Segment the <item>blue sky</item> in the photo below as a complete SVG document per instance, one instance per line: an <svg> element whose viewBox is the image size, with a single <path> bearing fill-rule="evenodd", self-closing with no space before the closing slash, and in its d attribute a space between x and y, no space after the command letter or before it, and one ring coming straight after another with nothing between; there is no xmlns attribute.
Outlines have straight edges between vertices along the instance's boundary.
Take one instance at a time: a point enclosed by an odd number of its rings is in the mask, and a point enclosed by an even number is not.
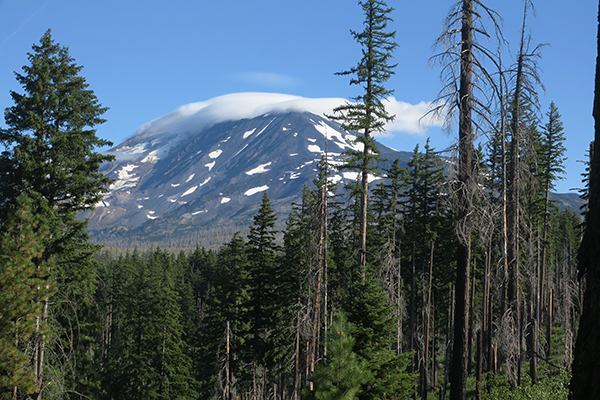
<svg viewBox="0 0 600 400"><path fill-rule="evenodd" d="M349 29L361 30L363 15L355 0L227 0L215 1L181 0L163 1L113 0L93 1L71 0L0 0L0 108L12 105L9 90L21 91L12 73L28 63L26 55L49 27L56 42L68 46L77 63L84 66L82 73L102 104L111 109L104 115L109 121L98 129L98 135L118 144L143 124L168 113L183 105L237 92L258 92L281 93L310 98L350 98L359 94L359 88L348 86L348 78L333 73L353 67L360 57L360 47L352 39ZM596 50L597 2L589 0L579 0L568 5L558 0L539 0L535 3L537 15L528 20L533 43L548 43L539 62L545 92L540 89L541 108L544 118L550 101L554 101L561 113L567 139L567 179L557 183L557 191L564 192L581 185L582 160L593 136L592 104ZM439 67L430 65L429 58L436 52L432 46L454 1L431 0L397 1L388 1L396 10L392 13L399 46L395 53L396 74L388 83L398 101L416 105L434 100L440 90ZM381 142L397 149L409 151L430 137L433 146L441 150L453 142L455 134L433 126L422 127L419 131L398 125ZM505 35L515 53L522 14L522 0L485 1L503 17Z"/></svg>

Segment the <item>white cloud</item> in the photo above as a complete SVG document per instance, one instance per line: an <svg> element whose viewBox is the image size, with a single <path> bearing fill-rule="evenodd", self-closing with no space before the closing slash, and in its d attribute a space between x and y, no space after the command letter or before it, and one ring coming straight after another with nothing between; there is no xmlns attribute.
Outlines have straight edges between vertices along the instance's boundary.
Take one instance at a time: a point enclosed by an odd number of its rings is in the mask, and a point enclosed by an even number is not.
<svg viewBox="0 0 600 400"><path fill-rule="evenodd" d="M400 101L393 97L389 97L384 103L386 109L390 114L395 115L394 121L386 125L387 132L400 132L412 134L420 134L425 132L428 127L439 127L443 126L443 119L430 114L426 116L431 107L432 103L423 101L414 105L406 102Z"/></svg>
<svg viewBox="0 0 600 400"><path fill-rule="evenodd" d="M246 92L224 95L200 102L187 104L168 114L146 123L135 132L134 136L139 135L148 138L154 137L164 134L175 134L196 133L217 123L232 120L256 117L270 112L306 111L319 115L330 114L334 108L348 101L342 98L306 98L292 95L273 93ZM429 117L421 121L431 103L421 102L415 105L401 101L392 97L384 102L389 113L396 115L396 119L386 127L388 132L423 133L427 127L442 126L442 120Z"/></svg>

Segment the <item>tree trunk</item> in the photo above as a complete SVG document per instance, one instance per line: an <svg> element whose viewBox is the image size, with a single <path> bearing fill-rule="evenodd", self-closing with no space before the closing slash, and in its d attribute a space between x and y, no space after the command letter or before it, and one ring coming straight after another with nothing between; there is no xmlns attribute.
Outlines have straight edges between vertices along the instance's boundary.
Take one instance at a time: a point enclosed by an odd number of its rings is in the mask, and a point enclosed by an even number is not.
<svg viewBox="0 0 600 400"><path fill-rule="evenodd" d="M449 380L451 364L452 357L451 356L453 347L454 337L455 306L455 290L453 285L451 290L450 297L450 306L448 324L448 332L447 334L448 338L446 346L445 359L445 365L444 382L441 390L440 391L440 400L445 400L446 396L446 392Z"/></svg>
<svg viewBox="0 0 600 400"><path fill-rule="evenodd" d="M34 372L36 380L37 391L32 396L33 399L38 400L42 400L43 382L43 374L45 353L46 335L43 330L43 324L45 324L48 318L48 309L49 303L48 299L44 299L42 307L42 316L36 319L36 323L34 357Z"/></svg>
<svg viewBox="0 0 600 400"><path fill-rule="evenodd" d="M473 31L473 0L463 0L462 9L461 50L461 65L459 95L460 102L459 115L459 146L458 179L459 183L458 196L457 230L459 237L457 248L456 293L456 302L453 353L450 377L451 388L450 395L450 400L464 400L466 396L467 364L468 349L467 344L469 313L470 266L471 254L471 228L470 215L472 207L472 181L471 170L473 139L471 113L472 109Z"/></svg>
<svg viewBox="0 0 600 400"><path fill-rule="evenodd" d="M549 289L548 312L547 330L546 335L546 357L549 358L551 353L552 330L553 320L553 290Z"/></svg>
<svg viewBox="0 0 600 400"><path fill-rule="evenodd" d="M424 315L424 349L423 354L424 354L422 366L422 372L421 395L423 400L427 400L428 382L428 377L429 373L428 369L429 361L429 350L430 328L431 298L432 283L433 265L434 243L435 242L431 241L430 258L430 263L428 284L427 293L427 300L425 304Z"/></svg>

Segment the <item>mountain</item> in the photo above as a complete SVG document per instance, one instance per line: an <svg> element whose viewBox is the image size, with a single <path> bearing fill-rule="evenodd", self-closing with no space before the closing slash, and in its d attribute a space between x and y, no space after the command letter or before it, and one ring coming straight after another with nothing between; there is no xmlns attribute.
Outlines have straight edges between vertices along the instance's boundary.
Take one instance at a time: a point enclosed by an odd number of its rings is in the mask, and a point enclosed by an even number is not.
<svg viewBox="0 0 600 400"><path fill-rule="evenodd" d="M330 165L341 164L343 150L357 147L354 134L342 130L339 124L322 116L321 108L327 110L336 99L315 104L293 96L276 97L248 94L235 97L224 96L209 102L191 104L142 126L134 135L109 151L117 160L102 166L101 171L115 180L108 194L94 211L85 215L90 220L89 229L92 240L112 246L154 245L177 246L214 245L229 240L236 231L246 232L266 190L279 218L279 227L283 229L293 202L299 203L304 184L311 187L317 172L318 161L326 151ZM413 154L378 145L384 157L392 161L398 157L404 167ZM341 173L333 170L329 180L342 183L356 178L356 173L348 172Z"/></svg>

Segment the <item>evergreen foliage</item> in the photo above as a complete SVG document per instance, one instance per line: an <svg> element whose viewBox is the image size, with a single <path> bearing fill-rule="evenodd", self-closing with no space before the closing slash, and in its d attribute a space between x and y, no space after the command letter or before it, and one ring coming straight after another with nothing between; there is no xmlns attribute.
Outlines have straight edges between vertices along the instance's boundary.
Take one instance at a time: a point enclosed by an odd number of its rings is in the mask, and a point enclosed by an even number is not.
<svg viewBox="0 0 600 400"><path fill-rule="evenodd" d="M42 241L45 231L40 220L31 211L32 201L25 194L21 194L12 208L7 220L3 222L0 241L0 398L12 398L14 388L25 394L32 394L36 389L36 379L26 347L28 340L35 334L40 335L39 329L36 334L36 320L42 316L42 306L38 300L52 295L54 290L48 279L51 266L50 262L36 264L36 260L40 258L43 252Z"/></svg>
<svg viewBox="0 0 600 400"><path fill-rule="evenodd" d="M54 264L49 278L57 293L51 304L41 298L43 311L40 320L49 322L52 328L48 334L33 338L37 377L37 385L40 393L46 388L43 377L50 367L55 375L53 389L56 394L80 389L81 384L91 378L74 378L75 371L81 377L87 355L94 344L92 336L95 326L92 298L95 288L95 263L93 256L99 247L88 243L87 221L77 218L77 212L93 208L108 190L109 179L99 172L101 162L113 160L112 156L100 154L95 149L112 144L96 136L96 127L106 121L101 117L107 109L101 106L93 91L79 74L83 67L76 65L67 48L53 42L49 29L28 55L29 65L24 66L22 74L15 74L18 83L22 86L24 93L10 92L14 105L5 110L6 129L0 129L0 143L4 149L0 157L0 169L4 176L0 183L0 219L5 220L19 194L26 191L31 199L31 211L42 219L48 233L42 237L43 253L37 262L44 263L53 258Z"/></svg>
<svg viewBox="0 0 600 400"><path fill-rule="evenodd" d="M54 43L49 30L29 56L30 64L16 77L25 94L11 93L15 105L5 110L7 128L0 130L0 170L4 177L0 184L0 398L179 399L298 399L372 399L445 398L449 379L453 398L466 398L466 380L476 381L476 396L484 399L565 398L567 374L554 375L561 367L568 370L574 357L574 334L581 314L595 310L600 302L581 299L586 288L577 281L575 255L581 240L579 213L554 207L548 196L564 170L564 130L556 104L551 103L544 126L536 115L535 73L537 48L529 55L522 45L514 71L530 76L514 77L514 96L508 105L499 85L487 92L492 75L484 71L485 56L491 55L468 34L486 32L477 20L486 14L496 28L496 14L477 0L460 1L449 18L444 40L466 33L440 57L450 62L443 70L450 81L443 96L459 114L459 162L447 162L427 143L422 152L417 145L406 167L396 159L379 175L379 155L373 136L394 118L385 111L384 100L393 92L384 86L395 68L390 62L396 32L387 32L392 9L380 0L361 0L365 31L351 33L364 50L358 65L345 72L365 93L334 110L334 119L361 135L341 168L359 172L349 198L338 194L328 175L327 157L322 157L313 188L304 187L301 204L293 204L285 233L275 230L276 216L266 192L246 238L237 233L215 253L199 247L189 254L147 249L115 257L94 255L98 247L87 243L86 221L77 218L77 212L92 208L105 192L110 181L98 172L99 163L112 159L93 150L109 143L95 136L104 111L66 48ZM590 208L584 249L580 254L580 274L587 274L588 296L597 293L597 260L593 229L598 220L595 202ZM490 142L474 147L475 131L485 123L493 127ZM499 95L500 121L492 121L494 114L484 100ZM578 361L573 383L586 376L585 361ZM507 257L506 225L512 226L513 252ZM512 195L513 222L507 224L507 194ZM598 186L590 186L589 199L597 202ZM380 178L374 189L369 189L368 176ZM589 338L598 331L584 325ZM515 263L509 278L507 258ZM529 362L531 379L522 371ZM507 177L505 161L513 170Z"/></svg>
<svg viewBox="0 0 600 400"><path fill-rule="evenodd" d="M343 313L338 313L328 338L328 346L330 353L326 361L317 365L312 377L314 385L314 391L305 390L303 397L307 399L330 400L353 400L358 399L358 394L362 385L369 379L370 375L365 362L354 350L355 340L352 334L351 324L347 320Z"/></svg>
<svg viewBox="0 0 600 400"><path fill-rule="evenodd" d="M383 101L392 94L393 90L386 88L385 83L394 73L395 64L390 64L392 53L398 45L395 41L395 31L387 32L388 23L394 20L388 15L394 10L381 0L364 0L359 2L365 16L363 32L351 31L353 37L361 45L363 56L355 67L337 74L351 76L350 85L358 85L365 91L354 98L355 103L347 103L333 109L332 119L341 121L343 129L358 132L362 135L355 140L361 149L347 149L344 153L346 157L343 164L337 167L342 170L359 171L357 184L349 186L360 207L358 214L360 223L359 238L359 266L364 282L366 260L368 183L369 175L380 175L378 163L383 160L372 135L378 132L384 132L385 124L395 118L386 111Z"/></svg>

